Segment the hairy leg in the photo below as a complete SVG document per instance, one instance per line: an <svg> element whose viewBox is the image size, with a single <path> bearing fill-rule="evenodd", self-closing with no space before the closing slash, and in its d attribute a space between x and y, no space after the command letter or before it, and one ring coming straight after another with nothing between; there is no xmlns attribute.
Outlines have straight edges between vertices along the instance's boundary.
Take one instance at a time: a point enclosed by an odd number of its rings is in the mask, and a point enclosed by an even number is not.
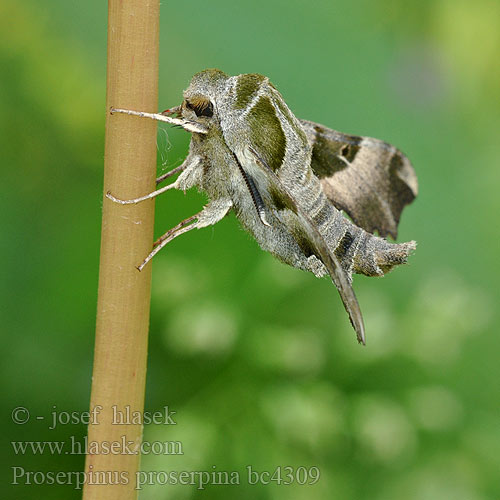
<svg viewBox="0 0 500 500"><path fill-rule="evenodd" d="M177 232L181 229L188 225L195 220L196 220L199 214L196 214L180 222L178 225L173 228L169 230L159 238L153 243L153 247L155 247L171 236L173 234Z"/></svg>
<svg viewBox="0 0 500 500"><path fill-rule="evenodd" d="M161 249L178 236L187 232L195 228L200 228L215 224L221 220L228 213L232 206L232 201L229 199L219 199L212 201L205 206L202 211L184 220L161 236L154 244L154 248L137 269L141 271L144 267Z"/></svg>
<svg viewBox="0 0 500 500"><path fill-rule="evenodd" d="M185 161L184 163L168 172L165 173L160 176L156 179L156 184L158 184L162 182L168 178L186 169L187 166Z"/></svg>
<svg viewBox="0 0 500 500"><path fill-rule="evenodd" d="M112 201L123 205L130 204L136 204L149 199L152 199L161 194L171 189L179 189L186 190L194 184L196 180L196 173L201 165L201 158L198 156L188 156L182 165L167 173L157 179L157 183L179 172L182 172L178 179L173 183L150 193L144 196L127 200L119 199L112 195L110 191L106 192L106 197Z"/></svg>

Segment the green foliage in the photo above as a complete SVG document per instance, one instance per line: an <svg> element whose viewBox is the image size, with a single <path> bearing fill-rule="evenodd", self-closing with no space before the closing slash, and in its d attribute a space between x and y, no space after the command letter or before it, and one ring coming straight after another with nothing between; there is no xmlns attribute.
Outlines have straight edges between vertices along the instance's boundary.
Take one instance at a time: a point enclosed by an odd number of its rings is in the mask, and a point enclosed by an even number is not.
<svg viewBox="0 0 500 500"><path fill-rule="evenodd" d="M239 471L241 486L145 486L141 499L223 498L303 499L308 498L443 500L485 500L499 497L500 429L497 383L500 373L498 361L499 241L496 233L500 155L498 151L500 8L495 0L381 1L253 2L251 9L236 2L201 2L162 4L160 110L178 104L193 73L215 66L229 74L256 72L270 77L296 115L346 132L382 138L400 147L411 159L419 177L421 195L403 214L399 241L415 239L419 245L409 264L383 279L355 277L355 286L366 320L368 347L359 347L333 285L271 260L232 219L175 240L155 258L146 409L174 409L177 425L147 425L145 441L182 441L184 455L143 455L143 471ZM85 7L61 0L41 3L4 1L0 9L1 117L0 132L3 172L3 314L2 410L7 420L7 441L84 439L85 425L61 425L49 431L51 411L86 411L89 399L98 269L104 121L106 12L103 2L86 2ZM82 471L83 455L15 453L9 443L3 447L5 498L80 498L72 486L11 485L14 465L33 471ZM259 471L273 471L279 466L318 466L322 476L315 486L246 484L246 466ZM198 211L204 200L198 193L169 193L157 201L157 234ZM188 135L180 130L162 128L158 135L159 167L178 165L187 149ZM9 416L16 406L26 406L33 416L27 425L14 425Z"/></svg>

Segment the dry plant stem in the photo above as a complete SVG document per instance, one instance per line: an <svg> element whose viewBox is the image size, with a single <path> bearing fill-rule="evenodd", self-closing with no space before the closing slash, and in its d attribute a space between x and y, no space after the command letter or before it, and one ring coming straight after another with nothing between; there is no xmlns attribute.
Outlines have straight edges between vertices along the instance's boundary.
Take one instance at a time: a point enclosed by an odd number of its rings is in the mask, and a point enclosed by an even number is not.
<svg viewBox="0 0 500 500"><path fill-rule="evenodd" d="M88 443L117 442L131 442L139 448L142 440L142 425L113 425L113 408L143 413L150 298L151 266L140 274L135 267L151 249L154 217L154 201L150 200L136 206L121 206L104 197L95 350L91 399L91 421L88 431ZM153 190L155 183L156 149L156 121L139 120L123 115L109 113L110 108L118 106L149 110L157 109L158 85L159 0L109 0L108 39L107 104L105 154L104 193L109 190L124 198L133 198ZM86 477L83 493L83 499L128 500L137 498L135 479L140 463L140 454L130 454L126 449L116 453L102 454L95 449L87 455L85 467Z"/></svg>

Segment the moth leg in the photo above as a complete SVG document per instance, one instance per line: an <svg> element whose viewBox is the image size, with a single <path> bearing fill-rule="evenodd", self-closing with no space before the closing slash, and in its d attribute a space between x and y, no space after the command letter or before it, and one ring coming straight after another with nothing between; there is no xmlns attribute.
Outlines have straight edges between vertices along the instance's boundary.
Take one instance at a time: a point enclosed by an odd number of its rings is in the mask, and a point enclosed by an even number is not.
<svg viewBox="0 0 500 500"><path fill-rule="evenodd" d="M212 201L208 204L198 213L182 221L176 226L168 231L157 240L155 241L153 250L150 253L137 269L141 271L144 267L161 249L178 236L187 232L195 228L199 229L206 226L213 225L220 221L229 211L233 205L231 199L220 199Z"/></svg>
<svg viewBox="0 0 500 500"><path fill-rule="evenodd" d="M201 159L197 156L188 155L188 156L181 165L177 167L170 171L163 174L156 179L156 185L162 182L166 179L178 173L182 172L187 169L191 169L198 165Z"/></svg>
<svg viewBox="0 0 500 500"><path fill-rule="evenodd" d="M312 255L307 258L307 264L309 269L316 277L320 278L326 275L328 272L326 268L322 262L314 255Z"/></svg>
<svg viewBox="0 0 500 500"><path fill-rule="evenodd" d="M179 166L170 171L163 174L156 179L156 184L158 185L159 184L168 178L182 171L187 167L183 164Z"/></svg>
<svg viewBox="0 0 500 500"><path fill-rule="evenodd" d="M126 200L119 199L113 196L109 190L106 194L106 197L112 201L123 205L130 204L136 204L149 199L152 199L166 191L177 188L177 182L169 185L152 192L144 196L132 199Z"/></svg>
<svg viewBox="0 0 500 500"><path fill-rule="evenodd" d="M172 235L173 234L177 232L181 229L188 225L193 221L197 219L198 214L196 214L182 221L176 226L175 227L170 229L153 243L153 247L155 247L160 244L166 239L171 237Z"/></svg>
<svg viewBox="0 0 500 500"><path fill-rule="evenodd" d="M181 176L173 183L150 193L144 196L132 199L126 200L119 199L112 195L110 191L106 192L106 197L112 201L123 205L130 204L136 204L153 198L171 189L180 189L185 190L196 182L196 176L193 175L193 171L196 171L201 164L202 160L199 156L192 157L188 156L184 163L170 172L159 178L160 180L157 179L157 183L172 175L174 175L179 172L182 172Z"/></svg>
<svg viewBox="0 0 500 500"><path fill-rule="evenodd" d="M197 227L196 223L188 225L188 219L192 220L196 218L196 215L185 220L186 224L184 227L180 225L170 230L157 240L153 249L140 265L136 267L140 272L144 268L147 263L167 244L178 236L187 232Z"/></svg>

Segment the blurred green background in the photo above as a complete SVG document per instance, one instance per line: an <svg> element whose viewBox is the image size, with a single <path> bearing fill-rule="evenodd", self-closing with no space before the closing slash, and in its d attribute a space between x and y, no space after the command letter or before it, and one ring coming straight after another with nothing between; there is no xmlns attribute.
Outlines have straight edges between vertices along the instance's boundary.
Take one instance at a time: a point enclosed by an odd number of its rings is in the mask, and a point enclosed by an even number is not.
<svg viewBox="0 0 500 500"><path fill-rule="evenodd" d="M175 409L178 426L145 426L146 441L182 441L184 456L142 456L144 471L239 471L241 486L147 486L141 491L141 499L238 498L260 499L491 500L500 498L499 329L499 234L500 2L493 0L377 0L210 2L162 2L159 110L178 104L193 73L215 66L230 74L258 72L269 76L296 115L345 132L381 138L400 147L411 159L419 176L420 196L403 214L398 240L417 239L419 246L409 265L382 279L355 277L355 287L366 321L368 346L359 347L333 284L278 263L260 249L231 216L214 227L180 237L155 258L146 405L147 410ZM53 430L33 417L56 411L84 411L88 409L93 352L102 196L107 9L104 1L50 0L46 2L3 0L0 6L0 144L3 170L2 289L2 411L5 418L2 498L79 498L81 492L67 486L13 484L13 465L29 471L81 471L83 455L15 454L10 441L84 439L84 425L65 425ZM279 466L318 466L322 476L315 486L246 484L246 466L259 471L273 471ZM199 210L205 199L201 194L168 193L157 201L156 230L157 235ZM190 138L185 132L160 126L158 137L158 170L181 164ZM27 425L14 425L10 411L19 405L28 408L33 418Z"/></svg>

